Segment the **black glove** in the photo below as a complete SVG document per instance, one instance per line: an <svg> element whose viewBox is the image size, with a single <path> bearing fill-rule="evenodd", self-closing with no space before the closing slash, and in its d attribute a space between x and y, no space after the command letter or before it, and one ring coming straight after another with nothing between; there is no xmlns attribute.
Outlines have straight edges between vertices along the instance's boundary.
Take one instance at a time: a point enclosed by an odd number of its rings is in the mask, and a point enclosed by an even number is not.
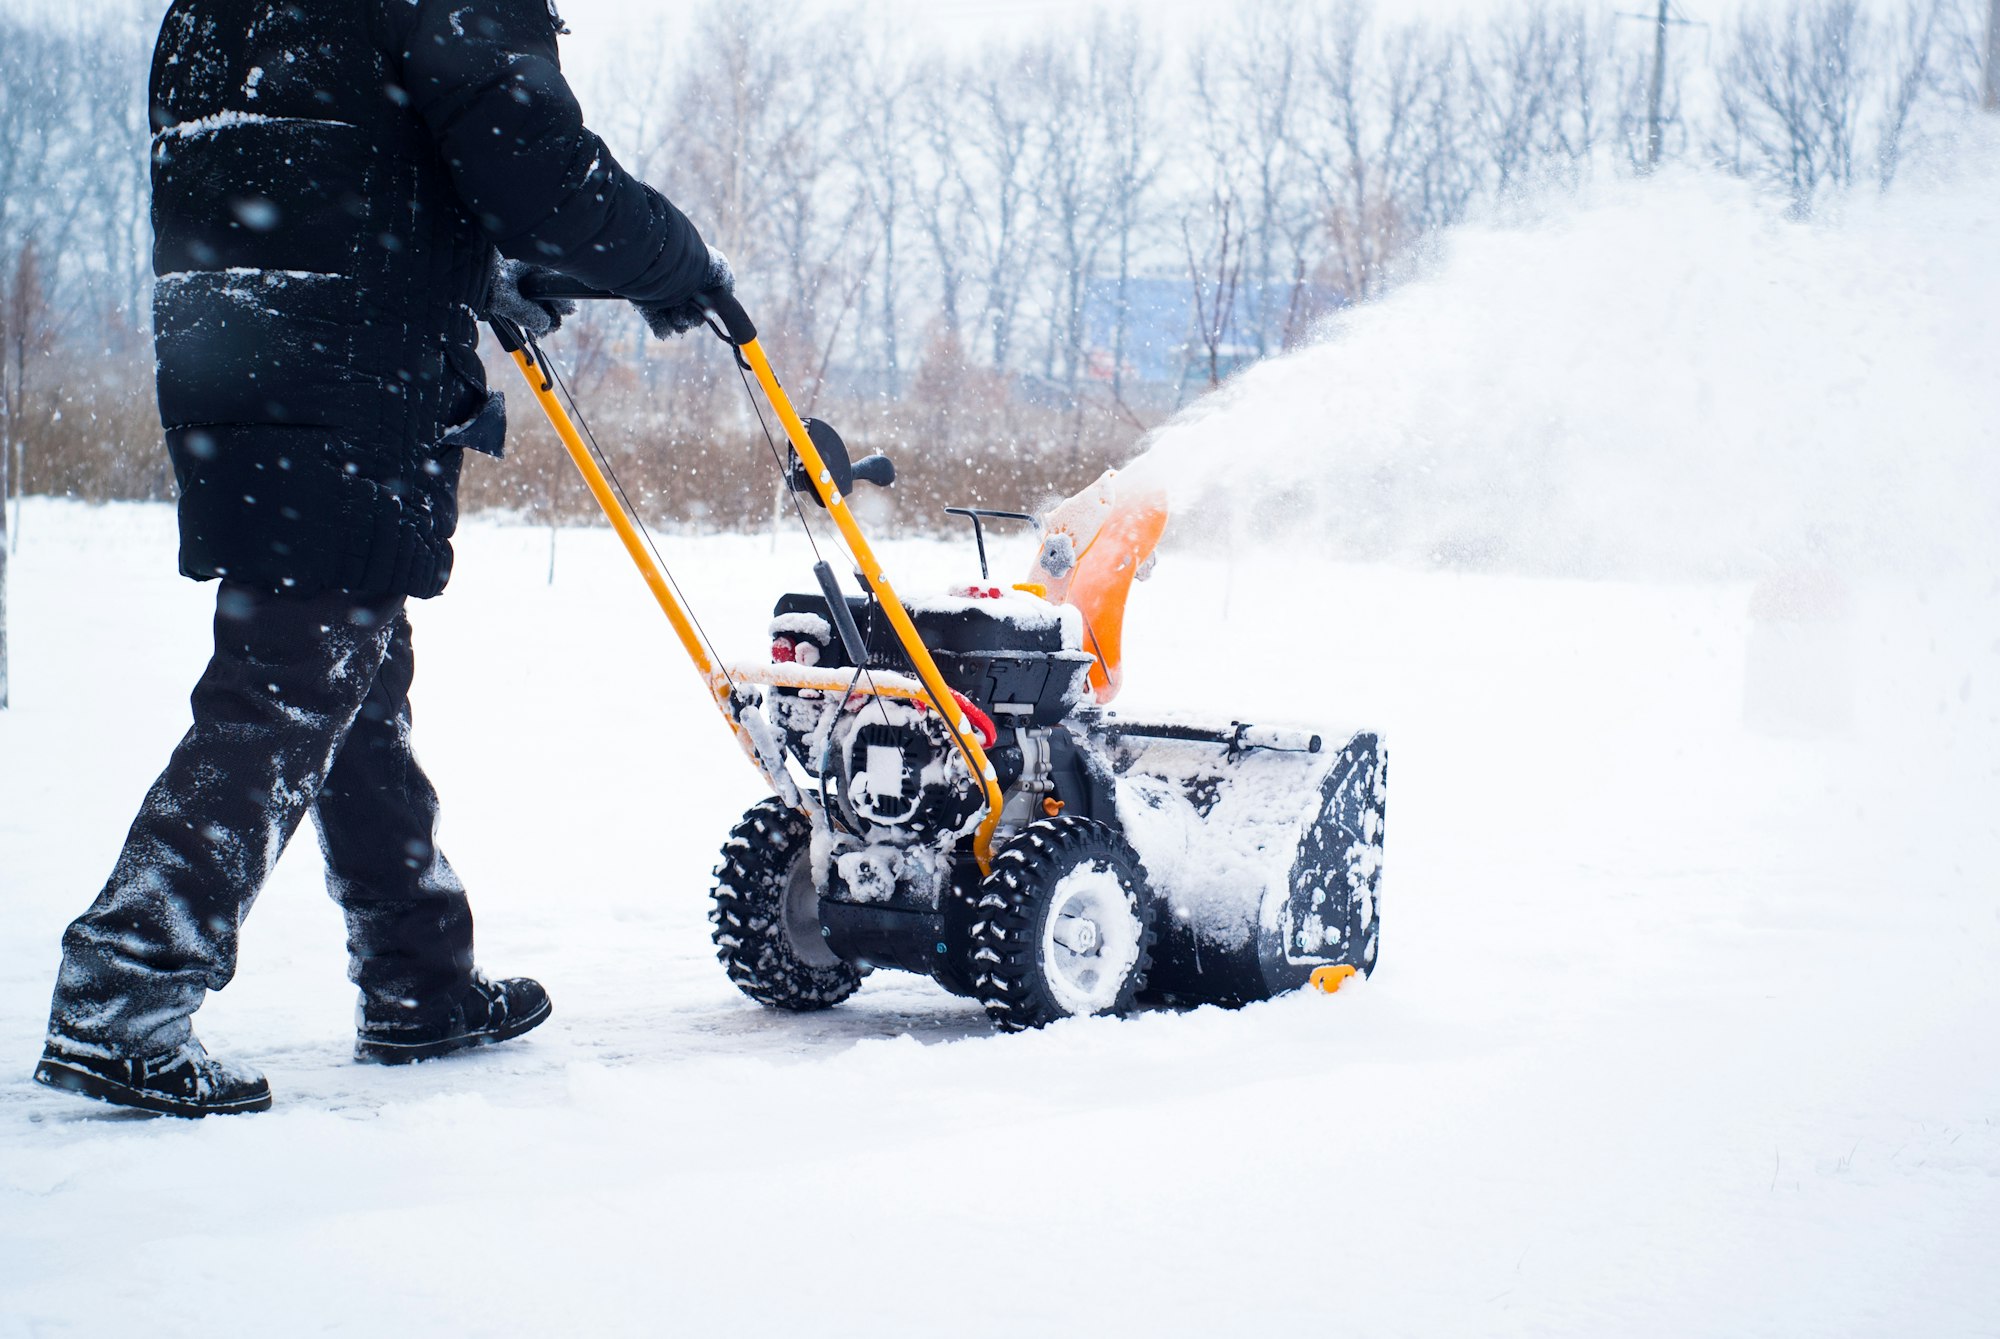
<svg viewBox="0 0 2000 1339"><path fill-rule="evenodd" d="M576 307L575 301L565 299L529 299L520 292L523 282L534 276L560 277L556 272L543 267L500 257L496 255L484 309L485 314L510 321L531 337L541 338L558 329L564 317L574 314Z"/></svg>
<svg viewBox="0 0 2000 1339"><path fill-rule="evenodd" d="M656 338L664 339L671 338L700 327L706 322L706 308L703 299L712 293L732 294L734 281L733 272L725 255L711 246L708 250L709 265L701 291L678 303L634 303Z"/></svg>

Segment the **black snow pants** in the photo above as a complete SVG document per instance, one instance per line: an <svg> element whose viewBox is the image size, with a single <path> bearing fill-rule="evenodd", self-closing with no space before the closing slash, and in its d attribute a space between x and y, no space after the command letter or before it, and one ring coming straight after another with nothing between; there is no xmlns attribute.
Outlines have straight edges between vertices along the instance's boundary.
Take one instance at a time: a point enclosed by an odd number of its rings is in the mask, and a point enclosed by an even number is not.
<svg viewBox="0 0 2000 1339"><path fill-rule="evenodd" d="M415 664L403 596L278 595L225 581L218 594L214 655L191 696L194 722L146 797L104 891L67 930L50 1019L50 1033L126 1056L151 1057L179 1047L206 992L223 988L234 974L240 924L301 818L310 812L318 829L331 893L346 915L351 977L373 1012L446 1012L472 978L472 920L463 887L434 843L438 797L411 754L409 692Z"/></svg>

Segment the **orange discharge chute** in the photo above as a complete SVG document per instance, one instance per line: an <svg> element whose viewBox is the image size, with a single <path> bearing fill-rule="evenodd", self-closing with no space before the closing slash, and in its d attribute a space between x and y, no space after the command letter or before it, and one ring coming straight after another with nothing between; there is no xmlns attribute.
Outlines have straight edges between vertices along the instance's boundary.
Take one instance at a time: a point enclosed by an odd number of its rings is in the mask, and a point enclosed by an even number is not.
<svg viewBox="0 0 2000 1339"><path fill-rule="evenodd" d="M1048 600L1078 609L1083 623L1084 648L1097 657L1089 678L1096 701L1102 705L1114 699L1122 683L1122 625L1130 586L1152 555L1167 522L1165 493L1120 479L1117 470L1108 470L1090 485L1054 509L1045 522L1041 545L1028 580L1046 587Z"/></svg>

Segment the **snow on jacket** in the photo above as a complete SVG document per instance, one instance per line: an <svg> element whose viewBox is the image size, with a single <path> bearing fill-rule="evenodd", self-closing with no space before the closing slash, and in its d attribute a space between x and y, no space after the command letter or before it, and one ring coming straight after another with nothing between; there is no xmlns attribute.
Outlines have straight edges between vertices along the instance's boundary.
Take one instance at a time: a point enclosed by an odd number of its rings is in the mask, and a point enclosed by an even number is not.
<svg viewBox="0 0 2000 1339"><path fill-rule="evenodd" d="M705 280L706 250L694 227L664 197L626 173L588 128L560 71L556 42L562 24L548 0L175 0L164 19L150 77L158 404L180 491L181 571L199 579L225 577L270 588L434 596L449 578L461 453L467 447L499 453L504 421L500 397L488 394L476 350L474 311L482 302L494 248L644 302L681 302Z"/></svg>

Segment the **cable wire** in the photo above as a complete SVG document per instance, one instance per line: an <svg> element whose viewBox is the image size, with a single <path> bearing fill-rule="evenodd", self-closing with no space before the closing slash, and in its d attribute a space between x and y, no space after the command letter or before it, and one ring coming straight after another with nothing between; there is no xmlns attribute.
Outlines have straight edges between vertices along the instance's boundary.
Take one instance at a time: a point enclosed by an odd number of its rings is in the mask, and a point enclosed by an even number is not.
<svg viewBox="0 0 2000 1339"><path fill-rule="evenodd" d="M815 533L799 499L796 489L791 486L790 473L764 416L762 406L750 383L741 354L737 353L734 361L748 401L756 416L773 460L781 484L792 502L796 515L813 551L816 561L824 561ZM843 556L851 558L843 549Z"/></svg>
<svg viewBox="0 0 2000 1339"><path fill-rule="evenodd" d="M796 515L817 561L825 562L815 532L790 481L790 473L778 448L758 397L751 386L743 357L732 347L733 359L746 395L764 435L781 483L792 500ZM864 635L862 664L857 667L856 683L863 677L867 678L871 695L880 697L880 690L872 676L872 667L867 664L867 647ZM935 702L934 696L925 684L925 695L948 724L951 718ZM851 570L858 570L859 566L843 543L839 547ZM875 598L870 590L870 618L872 623Z"/></svg>
<svg viewBox="0 0 2000 1339"><path fill-rule="evenodd" d="M796 513L817 560L824 561L812 528L794 489L790 487L789 475L758 398L750 385L746 363L740 352L732 345L733 358L746 394L763 432L781 480L791 495ZM911 675L922 689L925 701L938 715L955 750L962 760L975 785L981 784L981 777L966 742L952 723L954 718L915 664L910 663ZM880 700L880 691L866 662L866 637L864 633L863 665L857 668L856 683L864 676L868 681L871 695ZM869 615L871 628L880 599L864 579L863 584L869 595ZM851 570L859 571L860 565L842 542L839 547Z"/></svg>
<svg viewBox="0 0 2000 1339"><path fill-rule="evenodd" d="M658 547L647 525L628 494L609 459L597 440L560 370L533 339L529 338L527 342L536 362L545 369L555 384L604 474L640 533L711 658L711 662L727 683L732 698L738 692L737 687L726 665L699 619Z"/></svg>

